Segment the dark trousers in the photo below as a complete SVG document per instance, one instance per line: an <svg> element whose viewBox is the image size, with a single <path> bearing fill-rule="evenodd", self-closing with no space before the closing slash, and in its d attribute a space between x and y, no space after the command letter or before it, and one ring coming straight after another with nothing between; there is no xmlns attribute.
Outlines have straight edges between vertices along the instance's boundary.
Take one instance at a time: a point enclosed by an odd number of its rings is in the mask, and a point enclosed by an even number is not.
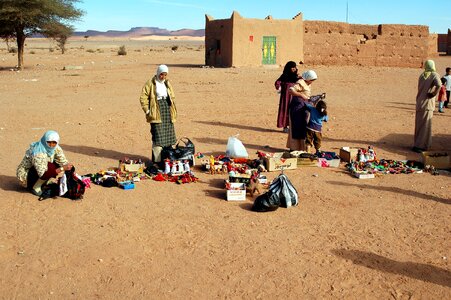
<svg viewBox="0 0 451 300"><path fill-rule="evenodd" d="M58 164L49 162L48 165L47 171L39 178L39 177L35 168L33 167L28 171L27 180L27 189L31 190L37 181L38 179L47 180L51 178L56 177L57 173L56 170L60 167Z"/></svg>
<svg viewBox="0 0 451 300"><path fill-rule="evenodd" d="M444 107L447 108L448 108L448 105L450 98L451 91L446 91L447 99L444 103Z"/></svg>
<svg viewBox="0 0 451 300"><path fill-rule="evenodd" d="M317 132L307 128L306 140L306 144L310 146L314 146L317 152L318 151L322 148L321 147L322 136L321 132Z"/></svg>

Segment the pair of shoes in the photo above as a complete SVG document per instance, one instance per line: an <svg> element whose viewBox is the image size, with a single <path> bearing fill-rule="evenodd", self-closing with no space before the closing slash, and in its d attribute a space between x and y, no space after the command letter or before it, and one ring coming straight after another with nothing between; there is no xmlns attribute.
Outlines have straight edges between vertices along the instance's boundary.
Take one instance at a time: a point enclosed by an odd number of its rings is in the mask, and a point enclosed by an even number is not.
<svg viewBox="0 0 451 300"><path fill-rule="evenodd" d="M413 147L412 150L412 151L417 153L421 153L426 150L417 147Z"/></svg>
<svg viewBox="0 0 451 300"><path fill-rule="evenodd" d="M437 111L440 113L444 113L444 111L442 110Z"/></svg>

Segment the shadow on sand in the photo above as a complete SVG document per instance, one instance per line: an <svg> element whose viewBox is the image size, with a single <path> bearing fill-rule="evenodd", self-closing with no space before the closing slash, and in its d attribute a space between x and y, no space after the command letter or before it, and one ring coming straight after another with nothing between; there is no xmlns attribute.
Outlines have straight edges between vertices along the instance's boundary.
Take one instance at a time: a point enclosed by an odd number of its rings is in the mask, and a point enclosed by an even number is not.
<svg viewBox="0 0 451 300"><path fill-rule="evenodd" d="M447 287L451 287L451 272L447 270L434 266L425 264L410 262L400 262L369 252L357 250L335 249L331 252L337 256L352 261L354 264L359 265L376 270L412 278L418 280L435 284Z"/></svg>
<svg viewBox="0 0 451 300"><path fill-rule="evenodd" d="M222 127L226 127L239 129L246 130L251 130L261 132L282 132L279 130L271 129L258 127L245 125L241 124L236 124L224 122L216 121L195 121L195 122L200 124L217 126Z"/></svg>
<svg viewBox="0 0 451 300"><path fill-rule="evenodd" d="M325 136L322 140L326 141L339 142L344 145L351 146L359 146L372 145L376 150L381 149L385 150L388 152L404 155L409 154L409 156L420 158L420 154L415 153L410 150L413 145L413 135L407 134L389 134L384 137L378 140L373 141L369 140L347 139L338 139ZM451 135L441 134L439 135L434 135L432 139L432 151L438 151L449 150L449 145L451 145ZM379 157L382 158L390 159L390 157Z"/></svg>
<svg viewBox="0 0 451 300"><path fill-rule="evenodd" d="M113 150L110 150L81 145L74 145L62 144L61 146L64 151L81 154L89 156L97 157L101 157L118 160L122 159L125 157L130 157L134 159L140 159L145 162L151 159L141 155L137 155L130 153L125 153Z"/></svg>
<svg viewBox="0 0 451 300"><path fill-rule="evenodd" d="M28 193L28 192L25 188L20 185L18 180L15 176L0 175L0 189L4 190L5 191L13 191L23 193Z"/></svg>
<svg viewBox="0 0 451 300"><path fill-rule="evenodd" d="M384 191L392 193L401 194L408 195L406 196L418 198L430 201L433 201L445 204L451 204L451 200L438 197L421 193L415 191L407 190L395 187L374 186L366 185L365 185L364 189L373 189L379 191ZM335 185L362 188L362 184L355 184L338 181L326 181L327 183Z"/></svg>

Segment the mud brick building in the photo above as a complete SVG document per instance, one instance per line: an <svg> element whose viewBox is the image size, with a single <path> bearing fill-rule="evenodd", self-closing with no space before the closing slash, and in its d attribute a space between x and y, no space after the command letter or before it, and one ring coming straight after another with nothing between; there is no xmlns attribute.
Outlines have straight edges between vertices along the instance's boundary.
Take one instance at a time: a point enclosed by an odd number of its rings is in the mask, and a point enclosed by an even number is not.
<svg viewBox="0 0 451 300"><path fill-rule="evenodd" d="M387 24L371 25L352 24L341 22L319 21L303 21L301 12L290 20L274 20L270 15L264 19L250 19L244 18L237 12L233 12L231 18L216 20L206 14L205 41L205 65L220 67L276 65L284 65L288 60L301 61L307 64L383 66L396 67L421 67L422 63L429 57L438 55L437 46L440 37L436 35L430 35L428 26Z"/></svg>

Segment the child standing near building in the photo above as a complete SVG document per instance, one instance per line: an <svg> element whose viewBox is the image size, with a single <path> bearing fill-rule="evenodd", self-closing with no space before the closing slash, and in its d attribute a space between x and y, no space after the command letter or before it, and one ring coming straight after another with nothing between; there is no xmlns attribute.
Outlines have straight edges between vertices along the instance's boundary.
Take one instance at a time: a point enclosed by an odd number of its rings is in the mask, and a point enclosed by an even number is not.
<svg viewBox="0 0 451 300"><path fill-rule="evenodd" d="M447 67L446 70L446 75L443 77L447 80L446 85L446 93L447 99L444 103L444 107L447 108L448 108L449 101L451 96L450 97L451 91L451 68L449 67Z"/></svg>
<svg viewBox="0 0 451 300"><path fill-rule="evenodd" d="M316 154L319 156L321 151L322 131L322 125L323 121L328 122L327 109L326 101L320 100L316 103L316 107L310 104L306 104L309 112L306 140L307 150L309 153L310 147L315 146Z"/></svg>
<svg viewBox="0 0 451 300"><path fill-rule="evenodd" d="M448 101L446 88L447 80L444 76L441 80L442 85L439 92L437 99L439 108L438 107L438 112L443 113L444 113L444 110L443 110L445 103L449 102Z"/></svg>

